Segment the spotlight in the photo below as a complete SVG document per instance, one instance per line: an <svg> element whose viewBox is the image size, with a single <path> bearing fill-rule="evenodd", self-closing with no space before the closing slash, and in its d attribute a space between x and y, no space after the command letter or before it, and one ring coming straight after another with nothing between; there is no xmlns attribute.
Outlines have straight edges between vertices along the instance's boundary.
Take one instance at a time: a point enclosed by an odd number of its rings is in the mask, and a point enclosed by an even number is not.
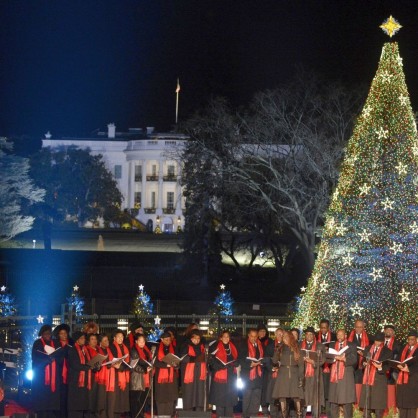
<svg viewBox="0 0 418 418"><path fill-rule="evenodd" d="M236 384L237 389L241 389L240 390L244 388L244 384L241 378L238 378Z"/></svg>
<svg viewBox="0 0 418 418"><path fill-rule="evenodd" d="M26 379L30 381L32 381L34 376L34 373L32 369L28 370L27 370L25 374Z"/></svg>

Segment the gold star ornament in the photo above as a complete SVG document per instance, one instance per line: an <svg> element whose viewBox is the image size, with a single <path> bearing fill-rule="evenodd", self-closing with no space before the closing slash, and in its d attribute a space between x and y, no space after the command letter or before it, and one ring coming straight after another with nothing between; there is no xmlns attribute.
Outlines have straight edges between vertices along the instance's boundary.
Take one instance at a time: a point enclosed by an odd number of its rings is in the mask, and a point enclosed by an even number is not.
<svg viewBox="0 0 418 418"><path fill-rule="evenodd" d="M390 38L398 32L402 27L396 19L391 16L387 19L386 19L380 27Z"/></svg>

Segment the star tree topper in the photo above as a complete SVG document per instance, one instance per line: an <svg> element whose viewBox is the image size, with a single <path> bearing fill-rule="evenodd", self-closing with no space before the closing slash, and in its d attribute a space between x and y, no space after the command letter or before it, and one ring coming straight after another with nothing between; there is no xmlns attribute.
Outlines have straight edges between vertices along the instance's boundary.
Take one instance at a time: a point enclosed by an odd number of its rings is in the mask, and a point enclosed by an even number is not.
<svg viewBox="0 0 418 418"><path fill-rule="evenodd" d="M390 38L398 32L402 27L397 20L390 15L390 17L384 21L382 25L380 25L380 27Z"/></svg>
<svg viewBox="0 0 418 418"><path fill-rule="evenodd" d="M44 317L40 315L36 318L38 323L39 324L43 324L44 320Z"/></svg>
<svg viewBox="0 0 418 418"><path fill-rule="evenodd" d="M75 285L73 288L74 292L77 292L79 289L78 285Z"/></svg>

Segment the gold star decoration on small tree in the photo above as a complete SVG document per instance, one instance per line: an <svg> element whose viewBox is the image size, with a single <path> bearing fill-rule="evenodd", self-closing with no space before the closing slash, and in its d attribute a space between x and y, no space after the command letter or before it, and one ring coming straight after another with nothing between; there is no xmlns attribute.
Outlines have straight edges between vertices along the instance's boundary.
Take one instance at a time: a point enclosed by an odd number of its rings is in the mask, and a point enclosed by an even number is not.
<svg viewBox="0 0 418 418"><path fill-rule="evenodd" d="M398 32L402 27L397 20L390 15L390 17L384 21L382 25L380 25L380 27L390 38Z"/></svg>

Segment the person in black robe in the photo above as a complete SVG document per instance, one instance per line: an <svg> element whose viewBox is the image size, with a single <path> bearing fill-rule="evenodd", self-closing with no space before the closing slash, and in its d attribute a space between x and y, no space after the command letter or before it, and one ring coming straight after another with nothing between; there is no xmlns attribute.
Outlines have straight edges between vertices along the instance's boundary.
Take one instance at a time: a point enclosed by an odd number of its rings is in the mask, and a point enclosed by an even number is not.
<svg viewBox="0 0 418 418"><path fill-rule="evenodd" d="M261 393L263 381L263 365L261 360L264 356L264 350L262 345L258 338L258 334L257 330L252 328L248 331L247 338L241 345L239 351L239 362L241 366L241 376L244 387L243 392L243 400L242 413L244 418L247 418L258 414L261 400Z"/></svg>
<svg viewBox="0 0 418 418"><path fill-rule="evenodd" d="M184 360L181 363L182 388L183 410L203 411L205 402L206 376L207 369L206 362L205 348L201 341L200 330L193 330L187 343L182 346L179 355L181 357L186 356Z"/></svg>
<svg viewBox="0 0 418 418"><path fill-rule="evenodd" d="M107 393L106 389L109 384L111 368L102 364L106 362L110 361L109 338L106 334L99 334L98 341L99 339L98 353L107 357L102 363L101 367L97 373L96 377L97 377L98 388L97 397L97 409L99 412L99 418L107 418Z"/></svg>
<svg viewBox="0 0 418 418"><path fill-rule="evenodd" d="M113 333L113 341L110 345L109 348L114 358L120 358L126 355L128 356L124 360L112 365L115 369L114 378L114 390L111 394L107 393L109 398L110 396L111 410L115 418L119 418L121 414L129 413L130 409L129 402L129 391L130 369L124 362L129 364L130 360L129 355L129 349L123 344L124 338L123 330L117 329Z"/></svg>
<svg viewBox="0 0 418 418"><path fill-rule="evenodd" d="M216 417L233 417L233 407L237 404L238 396L236 382L237 384L237 371L236 371L238 356L238 351L234 344L230 341L230 333L224 330L217 345L213 348L209 357L209 364L212 375L209 396L209 403L216 406Z"/></svg>
<svg viewBox="0 0 418 418"><path fill-rule="evenodd" d="M264 373L268 374L269 379L268 386L268 392L270 408L270 416L273 418L279 418L281 415L280 406L280 402L272 397L273 391L278 375L279 365L273 362L273 358L278 358L278 353L282 350L283 341L284 329L278 327L275 331L275 337L272 343L271 349L267 350L264 356L270 359L271 368L266 368Z"/></svg>
<svg viewBox="0 0 418 418"><path fill-rule="evenodd" d="M375 335L374 340L374 344L367 346L364 351L363 357L365 360L363 382L359 405L364 411L365 418L371 418L371 412L374 411L376 418L382 418L387 405L387 386L388 382L386 374L390 367L386 360L392 359L392 351L384 345L385 337L382 332Z"/></svg>
<svg viewBox="0 0 418 418"><path fill-rule="evenodd" d="M62 351L57 359L57 362L59 371L58 371L60 378L60 417L66 418L68 413L67 409L68 387L68 350L69 346L73 344L69 335L70 331L70 327L66 324L60 324L53 330L54 342L56 341L56 346L61 348Z"/></svg>
<svg viewBox="0 0 418 418"><path fill-rule="evenodd" d="M271 359L274 351L273 346L273 340L269 337L268 330L265 324L259 324L257 327L258 334L258 338L262 344L265 354L265 360L263 374L263 380L260 404L261 402L262 411L264 415L268 415L269 413L270 396L269 391L269 386L270 374L267 370L271 370L272 366Z"/></svg>
<svg viewBox="0 0 418 418"><path fill-rule="evenodd" d="M336 335L331 331L330 326L330 320L323 318L320 322L320 329L317 335L317 341L324 345L327 352L330 346L330 343L335 343L336 339ZM322 375L324 387L325 409L325 414L329 417L331 413L330 408L330 404L328 400L329 387L330 381L330 370L331 366L330 362L325 362L322 367Z"/></svg>
<svg viewBox="0 0 418 418"><path fill-rule="evenodd" d="M149 394L153 367L152 366L152 353L146 345L146 337L142 334L136 334L134 347L130 351L130 355L131 361L138 359L138 362L132 370L130 380L130 392L129 396L130 400L130 409L132 418L143 418L145 414L145 410L149 403Z"/></svg>
<svg viewBox="0 0 418 418"><path fill-rule="evenodd" d="M52 339L52 326L45 324L41 328L38 334L41 337L35 341L32 348L32 367L34 375L32 382L32 393L33 407L37 414L38 418L48 418L59 417L60 405L60 398L61 380L59 371L58 362L54 354L48 356L44 347L48 346L54 349L58 348Z"/></svg>
<svg viewBox="0 0 418 418"><path fill-rule="evenodd" d="M89 394L93 377L92 374L92 368L88 363L90 357L88 352L85 347L86 337L84 333L80 331L78 331L72 334L75 342L73 346L69 348L68 353L69 366L68 385L68 418L87 418L89 415Z"/></svg>
<svg viewBox="0 0 418 418"><path fill-rule="evenodd" d="M158 416L159 415L175 416L175 409L178 397L178 370L179 362L167 363L162 359L169 353L175 354L175 351L171 341L171 336L168 332L164 332L160 337L161 341L157 349L157 354L154 365L155 369L155 376L154 380L155 386L155 398Z"/></svg>
<svg viewBox="0 0 418 418"><path fill-rule="evenodd" d="M407 343L402 352L399 361L403 362L409 358L413 358L403 365L399 365L397 366L400 372L397 381L397 389L396 393L397 397L397 405L399 409L399 418L416 418L418 411L418 334L416 330L410 330L407 337Z"/></svg>
<svg viewBox="0 0 418 418"><path fill-rule="evenodd" d="M135 337L140 334L141 334L145 335L144 328L141 322L137 321L135 321L130 324L129 328L129 332L124 342L124 343L128 348L130 350L134 347L135 343Z"/></svg>
<svg viewBox="0 0 418 418"><path fill-rule="evenodd" d="M104 413L101 409L105 409L105 405L102 401L102 397L99 397L100 386L98 382L99 374L101 367L101 362L96 362L94 366L94 371L92 376L91 389L89 393L89 409L91 418L97 418ZM91 359L92 359L100 353L98 345L98 334L87 334L87 340L86 349L88 352Z"/></svg>

